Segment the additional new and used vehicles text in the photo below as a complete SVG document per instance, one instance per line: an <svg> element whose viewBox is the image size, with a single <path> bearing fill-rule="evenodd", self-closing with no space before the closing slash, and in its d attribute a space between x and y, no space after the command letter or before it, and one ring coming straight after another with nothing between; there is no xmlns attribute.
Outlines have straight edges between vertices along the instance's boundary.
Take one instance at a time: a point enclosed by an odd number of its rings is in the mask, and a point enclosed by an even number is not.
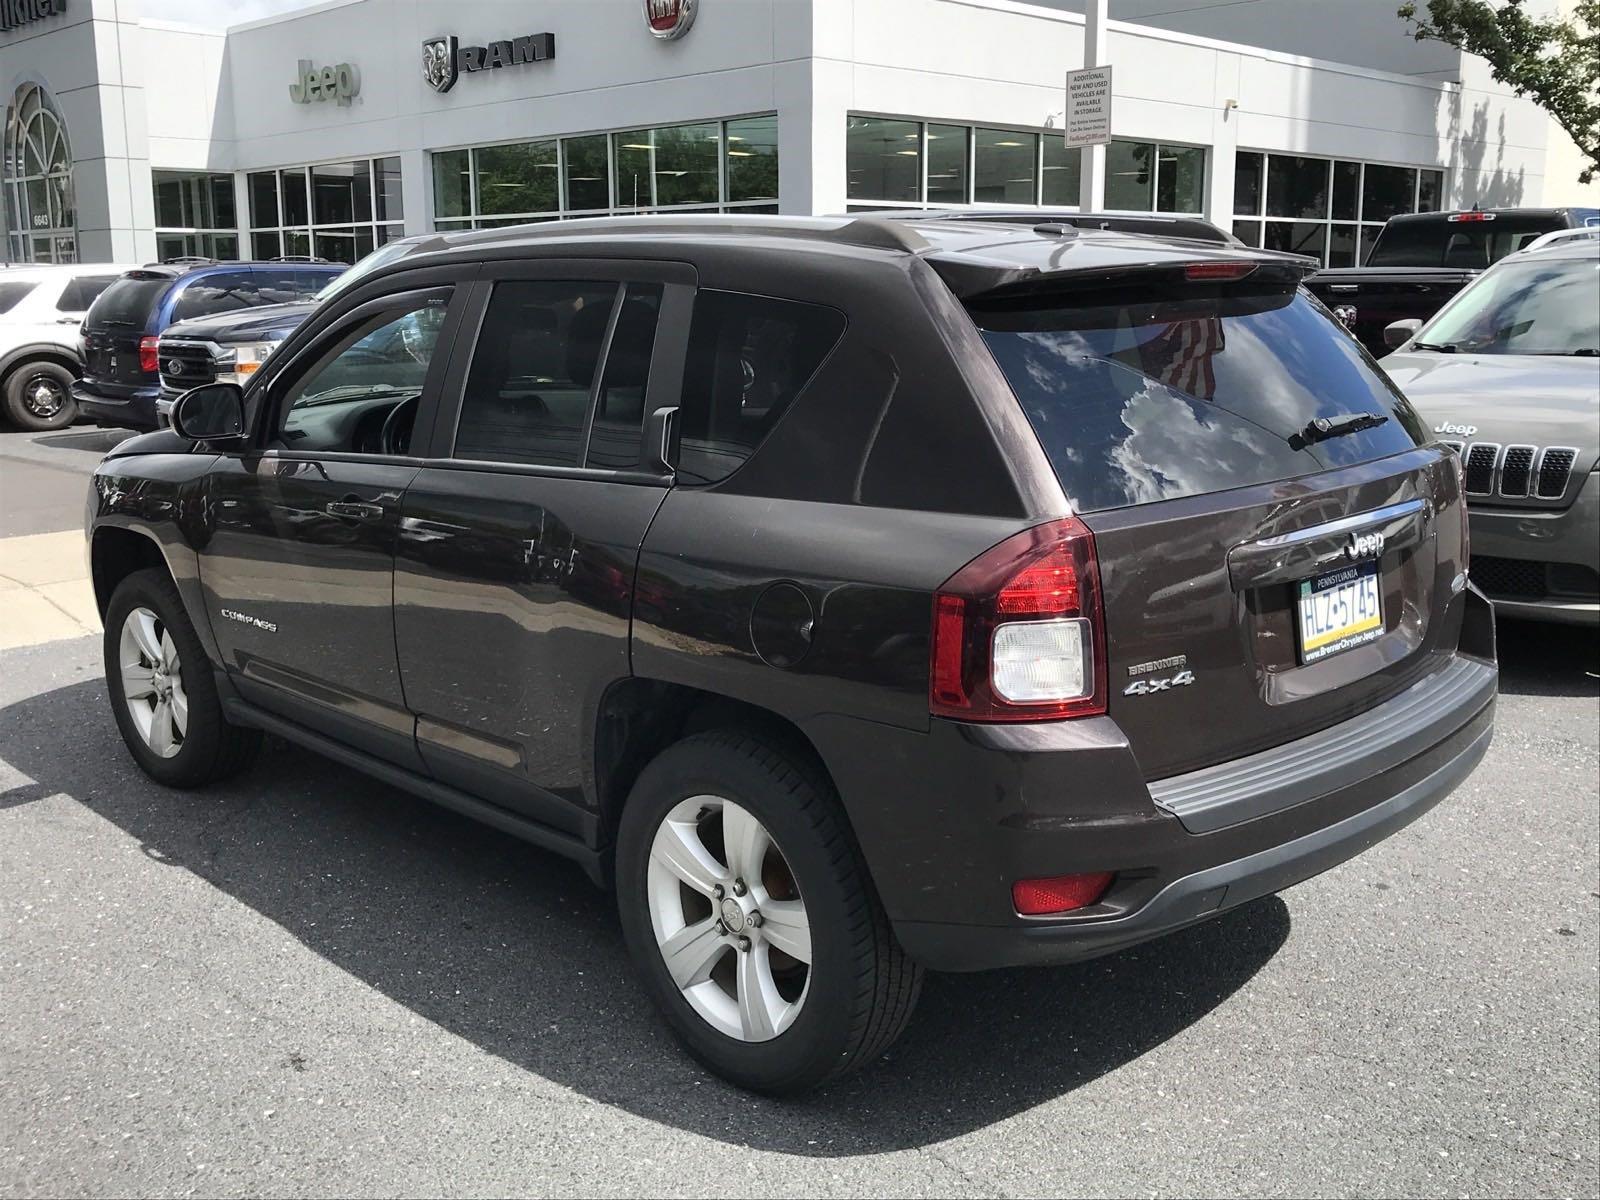
<svg viewBox="0 0 1600 1200"><path fill-rule="evenodd" d="M1502 613L1563 622L1600 625L1600 369L1600 231L1555 235L1493 267L1426 325L1406 321L1390 333L1403 345L1382 363L1436 436L1456 448L1464 458L1466 495L1471 514L1471 577Z"/></svg>
<svg viewBox="0 0 1600 1200"><path fill-rule="evenodd" d="M574 859L617 894L623 932L647 988L686 1047L727 1078L763 1091L798 1091L874 1060L909 1020L924 968L957 971L1084 960L1205 919L1329 868L1413 821L1464 779L1490 744L1497 677L1490 604L1468 584L1461 465L1301 285L1306 260L1232 245L1045 224L719 216L615 219L421 237L319 307L242 387L215 382L182 395L170 430L123 442L96 471L88 529L114 715L134 759L157 781L196 787L243 768L266 730Z"/></svg>
<svg viewBox="0 0 1600 1200"><path fill-rule="evenodd" d="M84 414L101 424L151 431L158 426L156 403L161 392L160 335L172 323L248 308L309 299L345 269L342 265L280 262L207 262L199 264L155 264L130 271L105 289L82 321L82 375L70 392Z"/></svg>
<svg viewBox="0 0 1600 1200"><path fill-rule="evenodd" d="M1390 218L1384 225L1363 266L1320 270L1308 280L1308 288L1343 319L1370 352L1379 357L1388 351L1382 332L1392 322L1405 319L1427 320L1484 269L1549 232L1600 223L1600 211L1588 208L1478 210L1407 214Z"/></svg>
<svg viewBox="0 0 1600 1200"><path fill-rule="evenodd" d="M79 326L94 299L126 270L125 266L106 264L76 265L11 267L0 270L0 409L13 425L32 432L65 427L77 417L77 410L69 389L81 368Z"/></svg>

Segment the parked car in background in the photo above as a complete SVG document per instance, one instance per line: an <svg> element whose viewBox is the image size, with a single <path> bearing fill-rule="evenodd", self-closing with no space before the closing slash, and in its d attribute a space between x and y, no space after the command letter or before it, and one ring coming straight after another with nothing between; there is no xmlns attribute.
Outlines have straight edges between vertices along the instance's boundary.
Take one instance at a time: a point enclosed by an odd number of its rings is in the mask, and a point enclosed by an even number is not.
<svg viewBox="0 0 1600 1200"><path fill-rule="evenodd" d="M1550 232L1600 223L1600 210L1590 208L1472 210L1399 215L1386 222L1363 266L1320 270L1307 281L1308 288L1342 319L1374 357L1389 352L1382 333L1389 324L1402 319L1428 319L1487 267Z"/></svg>
<svg viewBox="0 0 1600 1200"><path fill-rule="evenodd" d="M1600 382L1600 229L1548 236L1539 245L1506 258L1479 278L1427 324L1405 321L1390 330L1400 349L1381 363L1438 437L1463 455L1471 534L1470 576L1502 613L1560 622L1600 624Z"/></svg>
<svg viewBox="0 0 1600 1200"><path fill-rule="evenodd" d="M166 428L172 403L183 391L214 380L244 384L265 362L268 355L314 311L318 303L333 296L385 262L406 252L406 247L417 239L394 241L370 253L325 284L312 299L228 312L174 323L159 337L158 350L161 389L156 404L158 426Z"/></svg>
<svg viewBox="0 0 1600 1200"><path fill-rule="evenodd" d="M8 267L0 270L0 408L11 424L26 430L48 430L67 426L77 417L77 407L71 396L71 387L81 368L79 325L93 301L129 267L115 264L78 264L74 265Z"/></svg>
<svg viewBox="0 0 1600 1200"><path fill-rule="evenodd" d="M308 299L345 269L341 263L210 262L154 264L131 270L104 290L83 319L82 376L72 385L72 395L84 415L103 425L148 430L158 428L156 402L160 394L159 336L174 322L266 305Z"/></svg>

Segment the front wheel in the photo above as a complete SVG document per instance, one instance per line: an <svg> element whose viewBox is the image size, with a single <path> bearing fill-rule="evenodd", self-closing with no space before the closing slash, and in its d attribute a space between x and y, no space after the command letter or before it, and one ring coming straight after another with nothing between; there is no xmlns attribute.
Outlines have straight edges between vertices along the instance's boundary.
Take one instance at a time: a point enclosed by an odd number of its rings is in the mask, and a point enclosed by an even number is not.
<svg viewBox="0 0 1600 1200"><path fill-rule="evenodd" d="M73 376L66 368L51 362L23 363L13 371L7 380L4 391L5 411L15 425L26 431L42 431L65 428L77 417L77 406L70 393Z"/></svg>
<svg viewBox="0 0 1600 1200"><path fill-rule="evenodd" d="M116 588L106 611L103 649L108 690L118 728L133 757L148 776L166 785L181 788L196 787L228 777L247 766L259 749L260 732L233 726L226 721L210 665L172 581L163 572L143 569L128 576Z"/></svg>
<svg viewBox="0 0 1600 1200"><path fill-rule="evenodd" d="M859 1068L882 1054L907 1024L920 989L921 969L898 947L832 788L807 767L762 741L732 731L696 735L666 750L641 773L624 810L618 839L617 892L624 934L649 991L688 1050L722 1077L755 1091L797 1093Z"/></svg>

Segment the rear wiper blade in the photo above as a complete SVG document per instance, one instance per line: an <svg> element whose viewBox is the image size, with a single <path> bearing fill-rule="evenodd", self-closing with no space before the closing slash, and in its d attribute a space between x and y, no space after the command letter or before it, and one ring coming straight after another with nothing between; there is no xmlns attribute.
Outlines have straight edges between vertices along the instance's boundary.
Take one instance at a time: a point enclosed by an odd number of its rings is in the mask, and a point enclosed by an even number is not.
<svg viewBox="0 0 1600 1200"><path fill-rule="evenodd" d="M1316 418L1309 422L1303 430L1287 439L1292 449L1297 451L1317 442L1343 435L1377 427L1389 421L1387 415L1368 412L1354 412Z"/></svg>

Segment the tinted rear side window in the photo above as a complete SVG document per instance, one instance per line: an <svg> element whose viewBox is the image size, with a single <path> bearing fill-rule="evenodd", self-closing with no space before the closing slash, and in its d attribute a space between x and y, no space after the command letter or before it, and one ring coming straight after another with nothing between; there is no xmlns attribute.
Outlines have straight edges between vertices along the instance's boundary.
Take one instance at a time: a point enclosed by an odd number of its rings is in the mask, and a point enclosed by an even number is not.
<svg viewBox="0 0 1600 1200"><path fill-rule="evenodd" d="M1494 220L1474 221L1431 220L1393 224L1385 227L1366 264L1373 267L1392 266L1444 267L1462 269L1483 269L1514 251L1522 249L1544 234L1565 227L1565 222L1555 217L1534 218L1497 216Z"/></svg>
<svg viewBox="0 0 1600 1200"><path fill-rule="evenodd" d="M683 382L679 428L678 474L683 483L713 483L731 474L752 454L837 343L846 326L843 314L825 306L745 294L703 290L696 294Z"/></svg>
<svg viewBox="0 0 1600 1200"><path fill-rule="evenodd" d="M515 463L575 467L580 465L590 395L618 287L613 282L517 281L497 284L491 297L468 376L454 450L455 458Z"/></svg>
<svg viewBox="0 0 1600 1200"><path fill-rule="evenodd" d="M87 324L145 327L153 310L172 283L172 279L167 276L132 274L114 281L91 306L86 316Z"/></svg>
<svg viewBox="0 0 1600 1200"><path fill-rule="evenodd" d="M262 303L255 279L250 272L228 272L197 278L186 285L174 308L172 318L173 322L255 306Z"/></svg>
<svg viewBox="0 0 1600 1200"><path fill-rule="evenodd" d="M0 313L8 312L13 308L38 285L30 282L8 282L0 284Z"/></svg>
<svg viewBox="0 0 1600 1200"><path fill-rule="evenodd" d="M98 277L79 277L69 281L58 298L55 306L58 311L69 313L85 313L102 292L116 280L117 276L100 276Z"/></svg>
<svg viewBox="0 0 1600 1200"><path fill-rule="evenodd" d="M1373 367L1352 338L1302 292L1250 293L1215 285L1095 292L1093 304L1052 306L1048 300L972 312L1076 509L1087 513L1272 481L1371 460L1413 448L1427 438L1405 398ZM1302 435L1313 418L1367 412L1384 419L1380 425L1307 444Z"/></svg>

